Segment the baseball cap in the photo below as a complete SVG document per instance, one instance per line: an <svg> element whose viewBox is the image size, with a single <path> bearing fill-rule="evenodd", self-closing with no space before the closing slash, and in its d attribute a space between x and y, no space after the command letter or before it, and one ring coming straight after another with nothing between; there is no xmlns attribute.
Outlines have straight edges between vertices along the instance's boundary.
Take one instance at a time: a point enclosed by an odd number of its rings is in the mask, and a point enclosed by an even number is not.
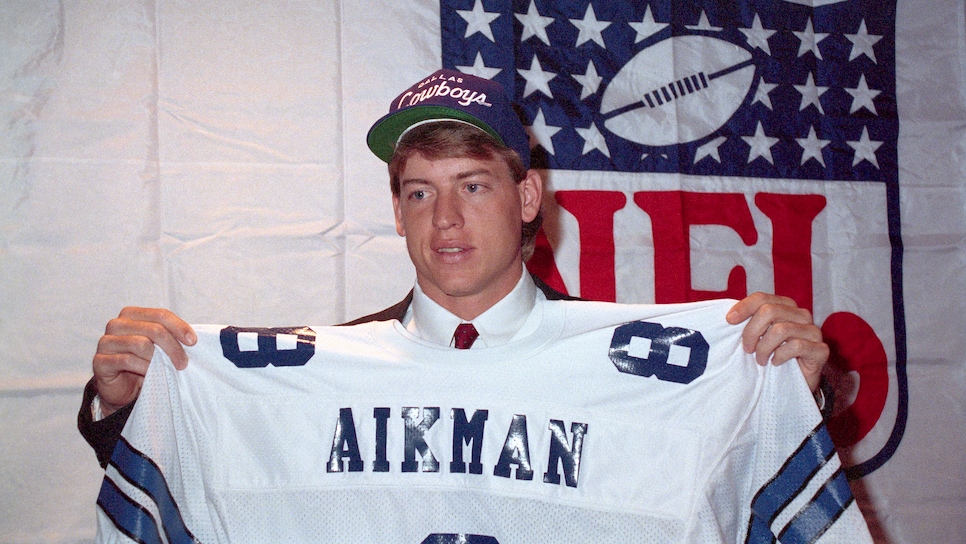
<svg viewBox="0 0 966 544"><path fill-rule="evenodd" d="M397 97L391 104L389 113L376 121L369 131L367 137L367 144L372 152L383 161L389 162L399 139L411 128L427 122L449 120L460 121L476 126L519 155L525 167L529 168L530 156L529 139L505 92L499 83L453 70L442 69L416 83Z"/></svg>

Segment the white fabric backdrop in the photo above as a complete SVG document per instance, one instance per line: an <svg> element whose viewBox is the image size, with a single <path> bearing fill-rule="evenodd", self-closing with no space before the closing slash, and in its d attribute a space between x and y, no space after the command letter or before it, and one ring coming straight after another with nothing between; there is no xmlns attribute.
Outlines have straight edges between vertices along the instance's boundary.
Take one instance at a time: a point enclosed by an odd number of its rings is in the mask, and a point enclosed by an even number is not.
<svg viewBox="0 0 966 544"><path fill-rule="evenodd" d="M294 1L200 3L184 1L72 2L0 0L0 309L0 542L75 542L93 538L95 499L102 471L74 427L82 387L90 375L90 360L106 321L126 305L167 306L189 321L275 326L337 322L385 307L403 296L414 279L403 244L392 226L385 168L364 146L365 132L399 91L440 66L440 7L433 2ZM854 485L880 542L962 542L966 531L966 337L966 81L966 7L943 0L899 1L896 42L902 235L910 407L905 434L892 459ZM630 217L619 217L617 279L619 300L648 300L654 289L631 289L619 260L647 256L647 226ZM580 294L575 219L554 207L562 232L552 238L562 279L573 294ZM557 191L579 186L612 190L615 178L575 179L572 173L552 172L549 185ZM815 290L833 289L857 279L816 269ZM770 271L754 272L755 261L748 262L750 288L772 290ZM666 179L640 177L634 190L661 188ZM699 270L703 253L696 249L694 285L707 290ZM835 308L817 299L815 309L819 323ZM890 321L889 313L865 319Z"/></svg>

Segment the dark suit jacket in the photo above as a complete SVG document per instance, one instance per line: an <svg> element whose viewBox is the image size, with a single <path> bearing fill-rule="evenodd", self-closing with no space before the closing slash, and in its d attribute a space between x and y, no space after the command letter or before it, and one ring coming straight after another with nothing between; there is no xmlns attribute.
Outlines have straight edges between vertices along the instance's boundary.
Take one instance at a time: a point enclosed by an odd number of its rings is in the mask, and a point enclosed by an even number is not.
<svg viewBox="0 0 966 544"><path fill-rule="evenodd" d="M124 426L134 407L134 402L120 409L99 421L94 422L91 411L91 404L96 394L95 382L92 378L86 385L80 410L78 416L78 427L81 434L93 448L98 460L102 467L106 467L116 444L119 439ZM412 301L413 294L411 290L408 295L400 302L379 312L374 313L349 322L342 325L353 325L375 321L402 320ZM548 286L536 276L532 276L537 286L546 296L550 300L577 300L576 298L557 292Z"/></svg>

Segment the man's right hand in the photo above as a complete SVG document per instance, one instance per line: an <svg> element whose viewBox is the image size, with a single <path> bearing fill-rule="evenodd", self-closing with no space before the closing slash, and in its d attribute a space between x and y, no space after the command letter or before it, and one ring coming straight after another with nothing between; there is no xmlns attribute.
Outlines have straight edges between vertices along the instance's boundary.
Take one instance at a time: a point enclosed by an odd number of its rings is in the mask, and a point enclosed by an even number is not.
<svg viewBox="0 0 966 544"><path fill-rule="evenodd" d="M156 346L160 346L171 359L177 369L185 369L188 359L182 345L195 345L197 337L191 326L169 310L149 308L127 307L122 310L117 318L110 320L107 324L104 335L100 338L93 361L94 377L102 413L105 417L136 399Z"/></svg>

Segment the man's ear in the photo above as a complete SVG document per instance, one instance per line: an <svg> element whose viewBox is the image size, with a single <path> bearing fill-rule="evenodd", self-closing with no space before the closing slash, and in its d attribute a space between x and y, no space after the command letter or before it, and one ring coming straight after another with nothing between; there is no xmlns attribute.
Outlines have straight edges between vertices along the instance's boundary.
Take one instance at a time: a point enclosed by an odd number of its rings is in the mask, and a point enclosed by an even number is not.
<svg viewBox="0 0 966 544"><path fill-rule="evenodd" d="M535 219L539 212L542 199L543 189L542 178L537 170L529 169L525 178L517 185L521 195L522 222L527 223Z"/></svg>
<svg viewBox="0 0 966 544"><path fill-rule="evenodd" d="M392 201L394 212L396 228L396 231L399 236L405 237L405 231L404 224L402 218L402 213L400 207L400 200L399 196L394 194L392 197Z"/></svg>

